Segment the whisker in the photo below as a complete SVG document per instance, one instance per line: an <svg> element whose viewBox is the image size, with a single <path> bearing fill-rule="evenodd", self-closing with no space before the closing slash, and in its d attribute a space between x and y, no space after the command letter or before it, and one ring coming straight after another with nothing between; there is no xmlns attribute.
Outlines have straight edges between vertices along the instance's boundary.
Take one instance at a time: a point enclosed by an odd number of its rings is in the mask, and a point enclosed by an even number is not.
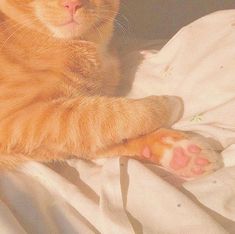
<svg viewBox="0 0 235 234"><path fill-rule="evenodd" d="M24 21L26 22L22 25L23 24L18 24L16 25L20 25L17 29L12 32L14 33L11 33L9 37L3 42L1 47L0 48L1 51L6 45L9 40L13 37L14 37L15 34L21 30L25 29L26 27L26 23L29 21Z"/></svg>
<svg viewBox="0 0 235 234"><path fill-rule="evenodd" d="M1 30L1 33L5 32L9 30L9 31L18 26L19 25L26 24L27 22L31 22L31 20L37 19L35 18L28 18L22 22L16 22L11 19L9 19L3 20L5 21L1 23L0 26L1 27L6 26L4 25L8 25L8 27L5 28L5 30ZM10 22L12 21L14 22L9 28L8 22L9 23Z"/></svg>
<svg viewBox="0 0 235 234"><path fill-rule="evenodd" d="M122 25L119 21L115 19L102 16L102 18L101 19L104 20L114 23L114 25L118 31L121 35L122 40L125 42L129 41L128 40L128 36L130 32L129 29L126 29L125 26ZM97 18L100 19L100 17L99 15L96 15ZM98 26L102 28L102 25L100 25Z"/></svg>

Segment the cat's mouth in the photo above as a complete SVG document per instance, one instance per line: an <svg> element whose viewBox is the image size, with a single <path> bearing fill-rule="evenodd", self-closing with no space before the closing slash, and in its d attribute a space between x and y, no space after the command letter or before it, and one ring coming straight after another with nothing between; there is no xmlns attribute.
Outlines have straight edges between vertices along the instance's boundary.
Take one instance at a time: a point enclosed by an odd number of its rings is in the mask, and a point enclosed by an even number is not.
<svg viewBox="0 0 235 234"><path fill-rule="evenodd" d="M57 26L74 26L79 24L77 23L73 18L69 20Z"/></svg>
<svg viewBox="0 0 235 234"><path fill-rule="evenodd" d="M84 32L85 31L82 25L82 23L73 18L71 18L63 21L52 24L47 24L48 27L55 37L60 38L73 38L81 36Z"/></svg>

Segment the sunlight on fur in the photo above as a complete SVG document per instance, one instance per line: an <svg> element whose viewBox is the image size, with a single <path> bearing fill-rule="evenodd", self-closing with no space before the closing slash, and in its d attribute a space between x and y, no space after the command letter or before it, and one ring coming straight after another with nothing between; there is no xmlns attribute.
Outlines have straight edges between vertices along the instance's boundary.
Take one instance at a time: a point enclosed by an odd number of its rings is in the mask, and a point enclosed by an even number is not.
<svg viewBox="0 0 235 234"><path fill-rule="evenodd" d="M215 170L219 164L210 163L211 155L201 155L200 148L206 147L194 141L187 134L171 130L162 129L152 133L156 129L169 126L179 119L182 113L182 103L180 99L175 97L147 97L143 99L134 100L115 96L120 80L120 67L118 57L110 44L119 7L119 1L114 0L0 0L0 62L1 66L0 75L0 167L12 167L28 160L46 161L59 160L64 160L72 155L77 157L89 159L122 155L133 157L162 165L174 173L174 167L181 163L173 153L179 140L183 140L184 144L180 147L184 150L189 147L198 152L191 152L194 156L188 156L204 163L194 174L190 165L180 168L176 174L180 176L193 177ZM172 148L169 155L169 145L164 141L164 137L172 137Z"/></svg>

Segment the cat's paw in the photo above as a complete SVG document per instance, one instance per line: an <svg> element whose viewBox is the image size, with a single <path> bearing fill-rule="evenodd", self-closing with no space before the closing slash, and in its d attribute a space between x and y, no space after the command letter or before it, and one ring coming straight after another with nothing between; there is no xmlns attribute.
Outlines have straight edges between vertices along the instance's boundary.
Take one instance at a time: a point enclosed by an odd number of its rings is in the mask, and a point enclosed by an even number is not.
<svg viewBox="0 0 235 234"><path fill-rule="evenodd" d="M184 139L174 143L172 148L166 149L159 163L166 169L182 178L189 179L197 177L204 175L209 174L219 169L223 165L222 163L221 156L217 152L213 150L211 146L201 139L196 137L194 138L193 136L188 139Z"/></svg>
<svg viewBox="0 0 235 234"><path fill-rule="evenodd" d="M191 179L212 173L222 167L223 164L221 155L214 150L211 145L207 142L206 138L197 135L184 133L172 130L161 129L155 133L157 135L152 134L153 138L157 136L156 141L151 141L151 143L143 149L142 154L145 158L147 158L151 161L160 165L170 172L182 178L187 179Z"/></svg>

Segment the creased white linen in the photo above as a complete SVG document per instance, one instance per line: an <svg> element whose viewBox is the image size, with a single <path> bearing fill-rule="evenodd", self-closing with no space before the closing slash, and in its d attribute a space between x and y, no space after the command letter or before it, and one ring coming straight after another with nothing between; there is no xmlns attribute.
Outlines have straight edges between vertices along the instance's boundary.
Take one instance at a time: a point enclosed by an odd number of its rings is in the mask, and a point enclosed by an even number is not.
<svg viewBox="0 0 235 234"><path fill-rule="evenodd" d="M235 10L214 13L205 17L184 28L158 53L154 50L154 46L149 50L142 51L143 61L138 67L132 87L129 93L130 97L141 97L152 94L159 95L174 95L181 96L185 103L185 111L182 120L175 124L174 128L193 131L212 137L219 141L224 146L223 156L226 167L211 175L197 180L185 183L181 187L181 181L171 176L154 165L144 164L137 161L120 158L104 159L91 162L80 160L71 160L63 164L59 163L50 165L45 165L33 162L26 164L14 173L1 173L0 180L0 233L6 234L23 233L65 233L71 234L76 233L87 234L91 233L114 234L132 233L161 234L210 234L235 233L235 62ZM128 70L133 69L134 64L132 58L136 56L138 52L128 55Z"/></svg>

